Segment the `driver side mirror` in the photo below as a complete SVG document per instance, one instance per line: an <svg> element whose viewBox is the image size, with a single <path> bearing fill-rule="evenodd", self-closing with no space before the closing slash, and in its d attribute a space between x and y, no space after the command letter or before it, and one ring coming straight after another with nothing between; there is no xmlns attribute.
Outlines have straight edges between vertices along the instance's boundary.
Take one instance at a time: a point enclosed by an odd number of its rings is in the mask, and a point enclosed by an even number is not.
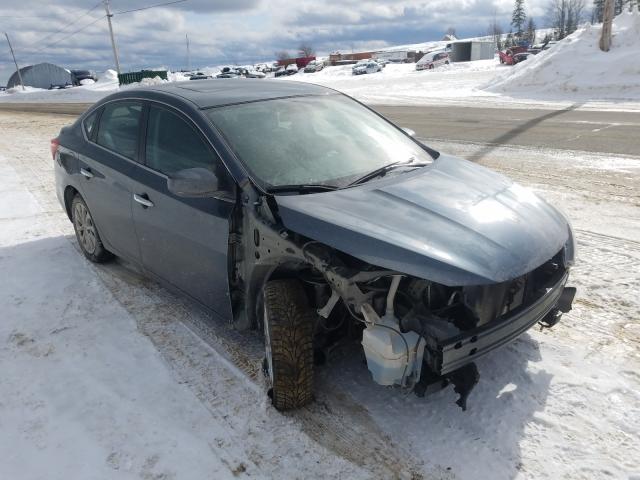
<svg viewBox="0 0 640 480"><path fill-rule="evenodd" d="M207 169L198 167L180 170L170 175L167 182L168 191L176 195L182 197L206 197L214 195L219 189L218 180L214 173Z"/></svg>
<svg viewBox="0 0 640 480"><path fill-rule="evenodd" d="M416 136L416 132L410 128L402 127L402 129L405 133L411 137L415 137Z"/></svg>

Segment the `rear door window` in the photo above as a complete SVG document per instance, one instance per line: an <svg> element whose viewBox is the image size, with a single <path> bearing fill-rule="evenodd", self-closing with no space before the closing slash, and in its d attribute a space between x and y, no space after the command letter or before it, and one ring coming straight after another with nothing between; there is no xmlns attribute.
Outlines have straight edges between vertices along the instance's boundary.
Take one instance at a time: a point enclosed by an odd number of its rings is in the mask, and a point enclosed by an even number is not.
<svg viewBox="0 0 640 480"><path fill-rule="evenodd" d="M133 160L136 159L140 121L142 112L142 106L139 102L124 101L111 103L106 105L100 119L100 123L97 135L96 142L100 145L123 156Z"/></svg>

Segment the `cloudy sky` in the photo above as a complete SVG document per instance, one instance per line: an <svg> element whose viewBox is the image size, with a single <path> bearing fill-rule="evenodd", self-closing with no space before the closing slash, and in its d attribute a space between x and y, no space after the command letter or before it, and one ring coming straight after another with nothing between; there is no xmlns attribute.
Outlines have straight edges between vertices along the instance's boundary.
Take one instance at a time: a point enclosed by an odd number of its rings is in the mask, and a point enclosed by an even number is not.
<svg viewBox="0 0 640 480"><path fill-rule="evenodd" d="M114 28L122 70L164 66L175 69L185 68L187 64L185 34L189 35L193 67L224 64L249 63L273 59L276 51L287 50L294 54L300 42L309 42L320 55L336 50L349 51L440 39L448 27L454 27L460 37L484 34L495 15L508 32L513 0L379 0L188 0L168 6L127 13L118 13L170 0L111 0ZM103 3L96 0L1 0L0 5L0 32L9 32L20 66L47 61L70 68L90 68L101 71L114 65ZM4 84L14 69L5 39L0 37L0 84ZM527 11L542 27L546 0L526 0Z"/></svg>

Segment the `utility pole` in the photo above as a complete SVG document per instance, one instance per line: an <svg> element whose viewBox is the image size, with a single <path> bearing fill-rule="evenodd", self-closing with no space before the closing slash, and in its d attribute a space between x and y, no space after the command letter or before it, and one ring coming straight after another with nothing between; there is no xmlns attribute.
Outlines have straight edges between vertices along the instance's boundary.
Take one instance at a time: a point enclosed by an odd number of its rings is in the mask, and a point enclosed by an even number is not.
<svg viewBox="0 0 640 480"><path fill-rule="evenodd" d="M612 26L613 18L615 14L615 9L614 0L605 0L603 11L603 22L601 36L599 44L600 50L601 50L607 53L610 49L612 34Z"/></svg>
<svg viewBox="0 0 640 480"><path fill-rule="evenodd" d="M185 34L186 38L187 56L187 69L190 73L191 71L191 62L190 49L190 45L189 41L188 34Z"/></svg>
<svg viewBox="0 0 640 480"><path fill-rule="evenodd" d="M120 68L118 55L114 37L111 18L112 18L113 14L111 14L109 7L109 0L104 0L104 2L110 35L111 41L114 57L117 73L120 74L121 72Z"/></svg>
<svg viewBox="0 0 640 480"><path fill-rule="evenodd" d="M16 69L19 81L23 91L25 90L24 84L22 78L20 70L18 66L12 46L9 38L8 33L4 32L12 55Z"/></svg>

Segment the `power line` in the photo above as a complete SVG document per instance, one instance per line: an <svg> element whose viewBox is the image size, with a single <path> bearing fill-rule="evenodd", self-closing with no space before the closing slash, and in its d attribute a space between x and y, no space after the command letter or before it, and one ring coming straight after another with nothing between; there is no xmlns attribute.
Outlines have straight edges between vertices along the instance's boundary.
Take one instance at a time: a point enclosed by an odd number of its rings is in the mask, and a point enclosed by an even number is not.
<svg viewBox="0 0 640 480"><path fill-rule="evenodd" d="M158 7L181 3L188 1L189 0L176 0L168 2L157 4L152 5L135 9L128 10L115 12L112 14L117 15L134 12L145 10Z"/></svg>
<svg viewBox="0 0 640 480"><path fill-rule="evenodd" d="M105 18L105 15L101 15L101 16L95 19L91 22L69 34L59 39L55 42L39 49L31 54L36 54L41 52L48 48L50 48L67 39L79 33L93 25L104 18Z"/></svg>
<svg viewBox="0 0 640 480"><path fill-rule="evenodd" d="M96 5L67 24L60 29L56 31L45 36L39 40L31 43L22 48L28 48L33 46L37 44L40 44L44 42L44 40L61 33L76 23L81 19L87 16L102 4L100 0Z"/></svg>

